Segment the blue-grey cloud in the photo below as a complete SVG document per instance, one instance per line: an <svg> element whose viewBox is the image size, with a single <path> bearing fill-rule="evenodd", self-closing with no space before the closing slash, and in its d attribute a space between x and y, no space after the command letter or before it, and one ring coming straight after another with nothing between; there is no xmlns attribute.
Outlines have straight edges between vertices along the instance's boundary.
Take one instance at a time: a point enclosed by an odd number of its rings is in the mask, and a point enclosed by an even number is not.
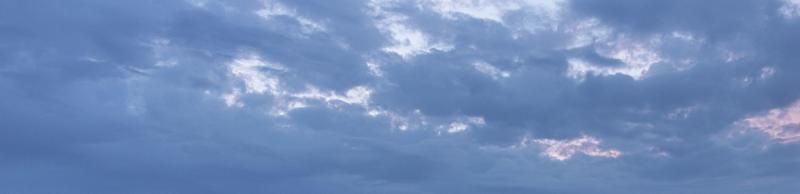
<svg viewBox="0 0 800 194"><path fill-rule="evenodd" d="M800 141L798 54L800 4L790 0L750 1L589 1L585 0L501 1L419 0L410 1L210 0L109 2L96 0L61 1L0 1L0 171L0 192L19 193L224 193L736 193L791 193L797 190Z"/></svg>

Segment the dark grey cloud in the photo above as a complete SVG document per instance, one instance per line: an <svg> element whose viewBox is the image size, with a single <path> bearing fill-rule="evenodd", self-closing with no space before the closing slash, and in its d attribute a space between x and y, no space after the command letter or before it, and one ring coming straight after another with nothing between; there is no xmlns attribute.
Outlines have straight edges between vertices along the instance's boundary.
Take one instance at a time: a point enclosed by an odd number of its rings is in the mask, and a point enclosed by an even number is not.
<svg viewBox="0 0 800 194"><path fill-rule="evenodd" d="M154 193L571 193L790 193L798 190L798 144L791 135L800 121L793 118L793 104L800 99L796 47L800 18L783 12L794 8L790 1L505 1L482 2L434 0L402 1L289 1L211 0L114 2L83 0L66 2L28 1L0 1L0 171L0 192L21 193ZM764 118L770 126L747 124L747 118ZM771 134L769 130L782 130L783 140Z"/></svg>

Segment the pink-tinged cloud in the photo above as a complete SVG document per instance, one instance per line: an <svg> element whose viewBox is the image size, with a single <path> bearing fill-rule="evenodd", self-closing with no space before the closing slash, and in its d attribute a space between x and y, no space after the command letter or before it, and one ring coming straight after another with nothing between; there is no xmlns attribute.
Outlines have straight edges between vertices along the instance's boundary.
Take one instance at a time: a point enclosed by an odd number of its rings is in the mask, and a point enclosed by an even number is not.
<svg viewBox="0 0 800 194"><path fill-rule="evenodd" d="M751 129L755 129L768 135L771 139L776 140L782 143L789 143L800 142L800 102L797 102L785 108L777 108L771 110L765 114L753 116L742 120L742 124Z"/></svg>
<svg viewBox="0 0 800 194"><path fill-rule="evenodd" d="M551 159L562 161L572 158L575 154L580 153L588 156L597 157L617 158L622 154L619 150L611 149L601 149L599 146L602 142L594 137L584 135L579 138L565 140L543 139L537 139L532 141L536 143L545 146L545 150L541 154Z"/></svg>

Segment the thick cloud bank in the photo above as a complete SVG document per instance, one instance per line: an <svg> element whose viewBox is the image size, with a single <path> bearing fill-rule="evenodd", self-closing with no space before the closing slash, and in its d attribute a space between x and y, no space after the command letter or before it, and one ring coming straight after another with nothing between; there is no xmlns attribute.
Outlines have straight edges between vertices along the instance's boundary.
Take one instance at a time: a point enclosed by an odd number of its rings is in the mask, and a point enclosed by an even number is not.
<svg viewBox="0 0 800 194"><path fill-rule="evenodd" d="M796 193L800 187L800 104L800 2L796 0L605 0L171 0L108 1L102 0L0 0L0 193L649 193Z"/></svg>

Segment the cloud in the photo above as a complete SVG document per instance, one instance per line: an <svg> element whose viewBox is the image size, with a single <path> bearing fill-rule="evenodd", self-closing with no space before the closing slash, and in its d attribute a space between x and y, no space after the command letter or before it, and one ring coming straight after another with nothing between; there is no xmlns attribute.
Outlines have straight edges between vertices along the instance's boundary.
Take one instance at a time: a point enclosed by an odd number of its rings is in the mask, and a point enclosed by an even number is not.
<svg viewBox="0 0 800 194"><path fill-rule="evenodd" d="M765 114L757 115L743 119L741 122L745 127L757 130L766 134L771 138L782 143L791 143L800 141L800 104L794 103L788 107L772 109Z"/></svg>
<svg viewBox="0 0 800 194"><path fill-rule="evenodd" d="M232 74L243 81L246 87L245 88L248 93L257 93L261 94L268 92L273 95L280 95L280 84L278 78L265 72L261 71L261 67L267 69L274 71L285 71L285 67L279 64L273 64L262 61L259 56L248 56L235 59L228 65Z"/></svg>
<svg viewBox="0 0 800 194"><path fill-rule="evenodd" d="M276 17L285 16L296 20L302 27L302 31L305 33L310 33L318 31L324 31L325 27L323 24L316 22L311 19L301 16L293 9L287 7L281 3L276 1L264 1L264 8L256 11L255 13L266 20L270 20Z"/></svg>
<svg viewBox="0 0 800 194"><path fill-rule="evenodd" d="M784 3L778 10L781 15L788 19L792 19L797 17L800 16L800 2L799 2L795 0L784 0L783 3Z"/></svg>
<svg viewBox="0 0 800 194"><path fill-rule="evenodd" d="M487 63L478 61L480 62L477 62L473 63L473 67L479 72L485 74L493 79L497 80L503 78L507 78L511 76L511 72L501 70Z"/></svg>
<svg viewBox="0 0 800 194"><path fill-rule="evenodd" d="M798 190L798 117L800 70L796 65L800 30L792 1L776 0L647 1L639 0L590 1L584 0L531 1L527 0L476 1L426 0L402 1L388 0L360 1L211 0L110 2L95 0L58 1L0 1L0 147L1 193L84 193L88 192L171 193L223 192L250 193L579 193L791 193Z"/></svg>
<svg viewBox="0 0 800 194"><path fill-rule="evenodd" d="M370 1L371 13L376 19L375 24L378 29L391 37L389 46L383 48L383 51L397 54L404 58L412 57L416 55L428 53L434 51L447 51L452 49L452 46L446 43L431 40L424 32L414 28L406 23L407 16L399 13L390 12L385 10L391 7L396 2L388 0L376 0Z"/></svg>
<svg viewBox="0 0 800 194"><path fill-rule="evenodd" d="M455 19L462 15L470 17L502 23L503 23L503 18L506 13L507 12L521 9L521 2L515 1L459 1L440 0L436 1L420 2L420 4L431 5L432 9L449 19Z"/></svg>
<svg viewBox="0 0 800 194"><path fill-rule="evenodd" d="M599 148L601 142L596 138L584 135L579 138L565 140L543 139L535 139L531 142L543 145L545 148L543 155L552 159L562 161L570 159L577 153L581 153L588 156L597 157L618 158L622 153L618 150L611 149L607 150Z"/></svg>

